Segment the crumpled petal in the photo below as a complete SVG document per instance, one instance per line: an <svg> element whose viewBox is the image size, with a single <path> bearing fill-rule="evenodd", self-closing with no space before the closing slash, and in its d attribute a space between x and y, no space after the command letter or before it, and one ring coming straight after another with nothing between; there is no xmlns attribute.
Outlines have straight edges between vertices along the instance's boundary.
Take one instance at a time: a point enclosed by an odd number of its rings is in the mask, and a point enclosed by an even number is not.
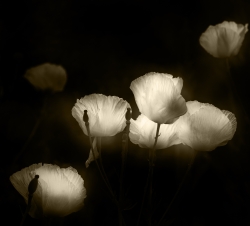
<svg viewBox="0 0 250 226"><path fill-rule="evenodd" d="M237 124L234 114L228 111L219 109L210 104L199 103L198 101L188 101L187 104L188 112L184 115L180 117L176 123L178 130L178 136L182 143L189 146L195 150L200 151L213 151L216 147L226 145L228 141L232 139L236 130Z"/></svg>
<svg viewBox="0 0 250 226"><path fill-rule="evenodd" d="M90 150L89 156L86 162L85 163L86 168L88 168L91 162L98 158L99 157L99 153L97 149L97 138L95 137L93 141L92 147L93 145L94 156L93 153L91 149ZM95 154L95 159L94 157Z"/></svg>
<svg viewBox="0 0 250 226"><path fill-rule="evenodd" d="M83 131L85 135L88 135L85 124L83 120L83 116L84 110L88 110L89 124L91 136L98 137L109 136L113 136L122 131L126 127L126 122L125 115L127 111L127 108L131 108L128 102L121 98L114 96L107 96L100 94L92 94L84 97L77 101L76 105L72 109L72 114L79 124Z"/></svg>
<svg viewBox="0 0 250 226"><path fill-rule="evenodd" d="M224 21L223 23L215 25L216 26L209 26L205 32L201 35L199 41L201 46L210 54L215 57L220 58L224 58L237 55L239 51L246 34L248 30L248 24L244 25L233 22Z"/></svg>
<svg viewBox="0 0 250 226"><path fill-rule="evenodd" d="M183 80L180 78L173 78L173 76L169 74L151 72L144 75L136 79L131 83L130 88L134 95L139 111L151 120L157 123L163 124L164 123L172 123L173 119L185 114L187 110L185 100L181 95L181 91L183 84Z"/></svg>
<svg viewBox="0 0 250 226"><path fill-rule="evenodd" d="M66 71L62 66L48 63L44 63L44 64L33 67L27 70L24 76L36 89L41 90L49 90L53 92L58 92L63 91L65 85L67 80L67 75Z"/></svg>
<svg viewBox="0 0 250 226"><path fill-rule="evenodd" d="M153 147L155 140L157 125L158 124L150 120L145 116L141 113L136 120L131 119L130 131L129 136L131 142L135 144L137 144L142 148L153 148ZM177 131L176 128L176 123L172 123L174 124L161 124L160 127L158 140L156 145L156 149L164 149L169 147L173 145L180 144L181 142L178 137Z"/></svg>
<svg viewBox="0 0 250 226"><path fill-rule="evenodd" d="M84 199L86 198L86 190L84 186L84 181L74 168L70 167L66 168L61 168L55 165L45 164L38 163L26 168L14 174L10 177L10 181L20 194L24 196L25 200L27 200L28 194L28 185L32 178L33 179L35 175L39 175L38 184L37 189L33 195L31 205L31 209L29 213L32 217L37 218L52 216L55 217L63 217L82 208Z"/></svg>

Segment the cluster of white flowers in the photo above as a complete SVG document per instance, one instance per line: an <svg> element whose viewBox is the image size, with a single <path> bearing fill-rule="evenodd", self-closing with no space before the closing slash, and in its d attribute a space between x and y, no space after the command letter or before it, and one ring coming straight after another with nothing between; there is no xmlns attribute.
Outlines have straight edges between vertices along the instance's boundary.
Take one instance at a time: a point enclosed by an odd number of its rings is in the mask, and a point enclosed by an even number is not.
<svg viewBox="0 0 250 226"><path fill-rule="evenodd" d="M130 88L134 95L140 114L136 120L132 119L129 133L129 137L131 142L138 145L143 148L152 148L155 141L155 135L157 124L160 126L158 141L155 147L157 149L164 149L173 145L182 144L187 145L198 151L211 151L219 146L226 145L228 141L232 139L236 130L237 124L234 114L225 110L221 110L210 104L196 101L190 101L186 102L181 93L183 82L182 78L175 78L169 74L151 72L132 81ZM10 177L10 181L16 189L24 198L28 204L28 187L31 180L37 175L39 175L38 185L31 202L31 208L28 213L33 217L38 218L52 216L57 216L62 217L79 210L83 206L83 202L86 196L86 190L84 186L84 181L74 168L70 167L65 169L60 168L55 165L43 164L34 164L15 173ZM131 108L128 102L121 98L114 96L107 96L100 94L92 94L84 97L77 101L72 110L72 114L79 124L85 135L89 135L83 120L84 111L87 110L89 119L89 128L93 137L98 137L113 136L123 131L126 125L126 120L125 116L127 108ZM224 22L215 26L209 26L207 30L202 34L199 41L202 47L210 54L215 57L222 58L227 58L238 54L248 28L248 23L244 26L233 22ZM61 66L46 63L27 70L24 77L38 90L49 90L53 92L63 91L67 78L66 70ZM86 163L86 167L93 160L93 156L90 152L90 156ZM94 150L98 158L98 153L96 149L96 140L94 139Z"/></svg>
<svg viewBox="0 0 250 226"><path fill-rule="evenodd" d="M181 94L183 83L182 78L173 78L172 75L160 73L149 73L136 79L132 82L130 87L134 94L137 105L141 113L136 120L131 119L130 133L129 135L131 142L138 145L143 148L151 148L153 147L157 123L161 124L160 131L160 135L155 149L163 149L178 144L185 144L198 151L209 151L213 150L218 146L225 145L234 135L237 126L236 119L233 113L219 109L210 104L204 104L197 101L185 101ZM83 119L84 110L88 111L91 136L96 137L113 136L125 129L126 121L125 117L126 109L131 106L121 98L113 96L105 96L101 94L92 94L77 101L72 110L72 115L78 122L84 133L88 136Z"/></svg>

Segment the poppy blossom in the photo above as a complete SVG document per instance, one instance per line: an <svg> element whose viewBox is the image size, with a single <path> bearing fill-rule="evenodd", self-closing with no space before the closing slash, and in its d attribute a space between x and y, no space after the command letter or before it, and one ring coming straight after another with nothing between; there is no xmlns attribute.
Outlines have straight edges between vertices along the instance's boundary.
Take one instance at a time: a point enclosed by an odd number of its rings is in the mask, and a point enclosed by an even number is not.
<svg viewBox="0 0 250 226"><path fill-rule="evenodd" d="M151 120L157 123L161 124L166 123L168 124L173 122L177 118L182 115L186 113L187 109L185 99L181 96L181 92L183 84L182 78L173 78L173 76L169 74L150 72L136 79L131 83L130 88L134 94L135 100L140 112Z"/></svg>
<svg viewBox="0 0 250 226"><path fill-rule="evenodd" d="M53 92L58 92L63 91L65 85L67 80L67 74L65 70L62 66L48 63L45 63L31 68L27 70L24 76L36 89L41 90L49 90Z"/></svg>
<svg viewBox="0 0 250 226"><path fill-rule="evenodd" d="M223 23L215 25L216 26L209 26L205 32L201 35L199 41L201 46L210 54L215 57L220 58L226 58L228 57L237 55L239 51L245 36L248 30L248 24L243 25L241 24L237 24L233 22L224 21Z"/></svg>
<svg viewBox="0 0 250 226"><path fill-rule="evenodd" d="M120 132L125 128L126 124L125 113L126 115L127 109L131 107L127 102L121 98L114 96L107 96L100 94L92 94L84 97L77 101L75 105L72 109L72 114L79 124L83 131L85 135L88 135L86 127L83 118L84 110L86 110L89 118L89 124L91 136L98 137L113 136Z"/></svg>
<svg viewBox="0 0 250 226"><path fill-rule="evenodd" d="M86 197L86 190L84 186L84 182L81 176L77 172L74 168L70 167L66 168L61 168L56 165L46 164L42 165L40 162L39 164L34 164L19 171L10 176L10 180L12 184L15 188L24 198L27 204L28 202L28 187L31 180L37 175L39 176L37 188L33 195L31 203L31 208L29 212L30 216L34 218L51 217L63 217L79 210L82 208L84 200Z"/></svg>
<svg viewBox="0 0 250 226"><path fill-rule="evenodd" d="M178 136L182 143L189 146L195 150L200 151L213 151L216 147L226 145L228 141L232 139L236 130L237 122L234 114L230 112L225 110L221 110L210 104L201 103L197 101L188 101L187 106L188 110L186 114L182 116L176 121L176 125L178 129Z"/></svg>

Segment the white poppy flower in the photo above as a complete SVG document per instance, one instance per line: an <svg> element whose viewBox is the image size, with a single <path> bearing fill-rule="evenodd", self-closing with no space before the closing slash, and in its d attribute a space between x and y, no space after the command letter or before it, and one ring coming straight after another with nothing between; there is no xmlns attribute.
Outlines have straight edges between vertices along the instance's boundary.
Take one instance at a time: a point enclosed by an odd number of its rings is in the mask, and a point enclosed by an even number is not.
<svg viewBox="0 0 250 226"><path fill-rule="evenodd" d="M84 110L89 111L87 112L89 119L89 124L91 136L96 137L113 136L120 132L125 128L126 124L125 113L126 115L127 109L131 107L127 102L121 98L114 96L107 96L100 94L92 94L84 97L77 101L76 105L72 109L72 113L73 117L77 120L85 135L88 135L85 124L83 118Z"/></svg>
<svg viewBox="0 0 250 226"><path fill-rule="evenodd" d="M141 113L136 120L131 119L130 131L129 135L131 143L137 144L142 148L153 148L153 147L155 140L157 125L158 124L150 120L145 116ZM176 123L172 123L174 124L162 124L160 127L158 140L156 145L156 149L164 149L173 145L179 144L181 143L179 139L178 140L178 136L176 128Z"/></svg>
<svg viewBox="0 0 250 226"><path fill-rule="evenodd" d="M67 75L65 69L61 66L48 63L44 63L46 64L39 65L35 67L31 68L27 70L24 76L36 89L41 90L49 90L53 92L56 92L63 91L65 85L67 80Z"/></svg>
<svg viewBox="0 0 250 226"><path fill-rule="evenodd" d="M184 115L180 117L176 123L178 130L178 136L182 143L189 146L195 150L200 151L213 151L216 147L226 145L228 141L232 139L236 130L237 124L234 114L230 112L225 110L221 110L210 104L199 103L198 101L188 101L187 104L188 112Z"/></svg>
<svg viewBox="0 0 250 226"><path fill-rule="evenodd" d="M42 165L41 163L38 164L34 164L19 171L10 176L10 180L13 185L18 192L22 195L28 204L28 186L30 182L35 176L35 175L39 175L38 186L35 192L34 192L31 204L31 208L29 213L32 217L36 218L49 217L63 217L79 210L82 208L84 200L86 197L86 190L84 186L84 182L81 176L77 172L74 168L70 167L66 168L61 168L55 165L46 164Z"/></svg>
<svg viewBox="0 0 250 226"><path fill-rule="evenodd" d="M134 95L139 111L151 120L157 123L163 124L164 123L171 123L178 117L186 113L187 109L185 100L181 95L182 85L183 87L183 82L182 78L173 78L173 76L169 74L151 72L144 75L136 79L131 83L130 88Z"/></svg>
<svg viewBox="0 0 250 226"><path fill-rule="evenodd" d="M241 24L237 24L233 22L224 21L223 23L215 25L216 26L209 26L205 32L201 35L199 41L201 46L210 54L215 57L220 58L226 58L228 57L237 55L239 51L245 36L248 30L248 24L245 24L245 26Z"/></svg>

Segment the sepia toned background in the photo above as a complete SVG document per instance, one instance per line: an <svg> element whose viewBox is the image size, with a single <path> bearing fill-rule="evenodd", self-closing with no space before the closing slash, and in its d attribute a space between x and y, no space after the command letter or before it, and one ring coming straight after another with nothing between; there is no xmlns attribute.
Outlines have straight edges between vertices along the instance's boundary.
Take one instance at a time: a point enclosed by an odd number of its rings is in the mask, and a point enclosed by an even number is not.
<svg viewBox="0 0 250 226"><path fill-rule="evenodd" d="M221 109L229 110L235 114L238 123L236 132L233 138L227 145L210 152L199 152L185 184L174 204L166 217L174 225L213 225L217 224L250 225L250 166L249 123L246 115L250 115L249 99L250 93L248 78L250 74L250 33L248 32L238 55L229 59L235 89L239 95L233 93L228 78L225 60L212 57L199 45L199 38L209 25L214 25L227 20L243 24L250 23L250 2L241 0L168 1L108 1L47 0L41 1L30 0L20 1L5 1L0 3L0 138L1 163L0 168L1 182L0 191L1 218L9 221L8 225L19 225L26 206L24 200L9 181L9 176L25 167L35 163L45 163L56 164L61 167L73 166L83 178L87 192L84 207L79 211L64 218L60 225L117 225L117 213L94 163L86 170L85 163L89 153L88 140L71 114L71 110L77 99L93 93L117 96L127 100L132 107L132 116L135 120L139 114L132 92L129 88L131 82L138 77L150 72L170 73L175 77L182 77L184 81L182 94L186 101L195 100L204 103L209 103ZM194 151L183 144L156 151L157 158L154 174L154 200L157 207L153 218L159 220L172 198L187 168ZM128 208L124 213L127 225L135 225L146 180L148 169L148 150L140 148L130 142L124 182L127 195ZM62 65L67 72L68 78L64 91L53 95L47 98L46 110L32 139L20 157L18 156L40 115L45 94L34 89L23 77L27 69L47 62ZM118 194L121 157L121 134L102 139L103 163L114 190ZM28 216L25 225L39 225L39 221Z"/></svg>

